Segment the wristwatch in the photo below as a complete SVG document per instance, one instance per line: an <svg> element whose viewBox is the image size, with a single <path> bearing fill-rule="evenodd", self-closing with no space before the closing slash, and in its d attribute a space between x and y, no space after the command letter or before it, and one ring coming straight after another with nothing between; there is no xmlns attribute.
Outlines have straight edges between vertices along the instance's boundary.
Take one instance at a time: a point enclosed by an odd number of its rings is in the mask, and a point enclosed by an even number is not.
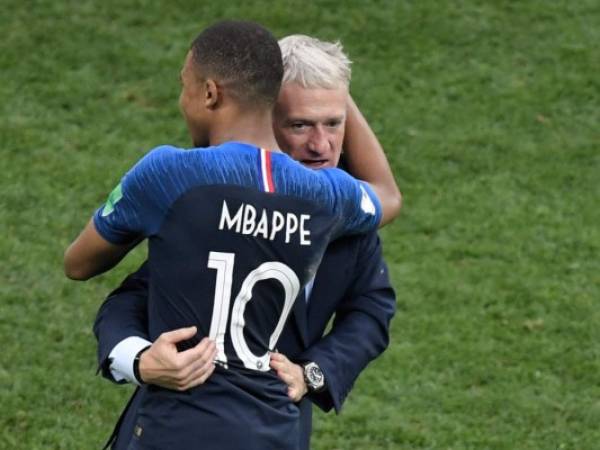
<svg viewBox="0 0 600 450"><path fill-rule="evenodd" d="M325 385L325 377L322 371L318 365L314 362L309 362L302 365L303 369L304 380L307 386L309 394L310 393L318 392L324 389Z"/></svg>

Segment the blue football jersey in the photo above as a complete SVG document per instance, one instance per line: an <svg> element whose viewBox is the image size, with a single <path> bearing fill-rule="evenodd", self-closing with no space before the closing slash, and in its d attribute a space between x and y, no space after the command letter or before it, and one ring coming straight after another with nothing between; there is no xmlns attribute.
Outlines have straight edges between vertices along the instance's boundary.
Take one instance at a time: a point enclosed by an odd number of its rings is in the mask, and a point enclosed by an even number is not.
<svg viewBox="0 0 600 450"><path fill-rule="evenodd" d="M207 335L216 341L218 368L205 384L185 393L177 393L156 388L147 389L138 427L144 432L134 438L138 448L150 448L160 442L156 448L189 448L188 443L203 440L203 448L225 449L230 448L296 448L298 409L288 400L286 387L269 368L269 352L273 351L298 294L313 277L328 243L341 235L367 232L377 227L381 217L381 208L378 200L368 185L337 169L309 170L284 154L270 152L247 144L231 142L215 147L187 150L164 146L153 150L128 172L106 202L94 215L95 228L107 240L116 244L126 244L145 237L149 238L150 295L148 308L150 335L155 340L162 332L193 325L198 327L198 335L181 348L191 346ZM168 417L164 411L177 411L176 415Z"/></svg>

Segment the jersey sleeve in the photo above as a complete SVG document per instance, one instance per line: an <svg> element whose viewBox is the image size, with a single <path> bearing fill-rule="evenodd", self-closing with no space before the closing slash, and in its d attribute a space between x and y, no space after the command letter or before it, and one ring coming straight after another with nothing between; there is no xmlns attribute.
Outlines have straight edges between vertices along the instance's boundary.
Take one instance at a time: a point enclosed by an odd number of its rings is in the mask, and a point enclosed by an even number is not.
<svg viewBox="0 0 600 450"><path fill-rule="evenodd" d="M332 190L334 197L334 205L335 213L341 218L337 235L362 234L376 229L381 220L382 214L381 204L377 196L368 183L355 179L347 173L339 169L322 169L330 181Z"/></svg>
<svg viewBox="0 0 600 450"><path fill-rule="evenodd" d="M146 155L122 178L120 182L108 197L106 203L96 210L93 218L96 229L104 239L114 244L125 245L141 238L148 237L157 232L170 205L177 195L176 186L173 186L174 177L170 170L177 148L163 146L155 148Z"/></svg>

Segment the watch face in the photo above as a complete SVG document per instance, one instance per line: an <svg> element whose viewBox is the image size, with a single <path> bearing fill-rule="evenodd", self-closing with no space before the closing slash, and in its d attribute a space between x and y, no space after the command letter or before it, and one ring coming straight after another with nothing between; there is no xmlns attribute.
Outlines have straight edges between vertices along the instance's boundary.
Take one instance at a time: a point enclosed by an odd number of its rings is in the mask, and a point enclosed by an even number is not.
<svg viewBox="0 0 600 450"><path fill-rule="evenodd" d="M313 366L308 368L308 376L312 383L318 384L323 378L323 375L320 369L316 366Z"/></svg>
<svg viewBox="0 0 600 450"><path fill-rule="evenodd" d="M318 390L324 386L324 376L321 370L316 363L310 363L305 366L305 376L307 384L311 390Z"/></svg>

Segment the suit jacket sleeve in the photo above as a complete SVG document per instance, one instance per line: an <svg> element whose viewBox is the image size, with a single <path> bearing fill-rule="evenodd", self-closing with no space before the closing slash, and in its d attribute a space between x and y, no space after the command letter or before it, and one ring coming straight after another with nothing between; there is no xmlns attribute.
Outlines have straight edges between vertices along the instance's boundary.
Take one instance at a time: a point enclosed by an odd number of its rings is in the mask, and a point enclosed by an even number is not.
<svg viewBox="0 0 600 450"><path fill-rule="evenodd" d="M136 272L128 276L117 289L111 292L98 311L94 325L94 333L98 342L98 349L97 353L99 365L99 370L105 378L115 382L109 367L110 365L109 354L117 344L127 337L136 336L149 340L148 331L147 305L148 299L148 282L149 274L146 262Z"/></svg>
<svg viewBox="0 0 600 450"><path fill-rule="evenodd" d="M354 273L354 281L337 307L333 324L329 333L295 359L299 361L315 361L324 373L326 381L326 389L322 392L310 395L310 399L322 409L327 412L333 407L339 413L343 403L358 376L365 367L385 350L389 342L389 326L396 309L396 300L394 291L390 283L387 267L383 259L380 241L376 233L370 233L361 243Z"/></svg>

